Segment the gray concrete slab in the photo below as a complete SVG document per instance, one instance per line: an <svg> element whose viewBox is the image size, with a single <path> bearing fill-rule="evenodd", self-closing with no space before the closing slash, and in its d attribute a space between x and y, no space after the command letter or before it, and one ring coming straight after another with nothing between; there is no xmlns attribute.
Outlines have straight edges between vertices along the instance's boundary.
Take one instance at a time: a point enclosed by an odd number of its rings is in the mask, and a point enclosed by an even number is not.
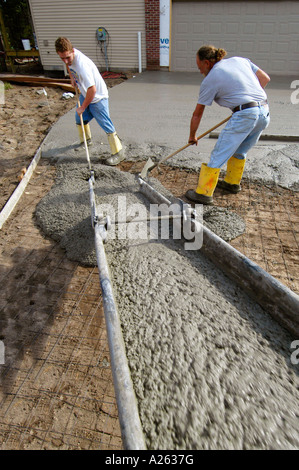
<svg viewBox="0 0 299 470"><path fill-rule="evenodd" d="M122 140L129 160L142 159L146 160L149 156L158 159L164 158L187 143L190 119L196 104L202 77L199 73L178 73L162 71L147 71L109 90L110 98L110 113L118 133ZM293 77L273 77L266 90L270 105L271 123L264 133L269 139L260 141L249 153L244 175L254 180L272 182L294 190L299 189L299 119L298 115L299 103L294 104L298 100ZM59 120L49 133L44 144L43 150L44 156L63 157L67 155L76 155L74 148L78 138L74 123L74 109ZM215 144L215 138L204 137L197 146L189 147L167 162L172 165L199 170L201 163L207 161ZM229 115L230 111L215 104L206 108L198 134L202 134ZM91 122L94 146L90 151L91 158L97 158L110 152L105 134L95 122ZM298 138L298 142L292 141L288 138ZM274 136L272 141L269 136Z"/></svg>
<svg viewBox="0 0 299 470"><path fill-rule="evenodd" d="M202 76L198 73L160 72L144 72L133 79L121 85L110 90L111 102L111 111L116 121L120 115L121 121L119 122L127 137L136 142L157 142L161 145L167 145L174 144L179 147L183 145L188 137L190 118L197 101ZM277 136L286 136L290 135L299 137L299 122L298 111L299 105L292 104L291 97L294 92L290 85L294 80L290 77L274 77L266 88L271 110L271 123L265 133ZM214 103L211 107L206 107L201 127L203 131L210 128L231 113L227 110Z"/></svg>

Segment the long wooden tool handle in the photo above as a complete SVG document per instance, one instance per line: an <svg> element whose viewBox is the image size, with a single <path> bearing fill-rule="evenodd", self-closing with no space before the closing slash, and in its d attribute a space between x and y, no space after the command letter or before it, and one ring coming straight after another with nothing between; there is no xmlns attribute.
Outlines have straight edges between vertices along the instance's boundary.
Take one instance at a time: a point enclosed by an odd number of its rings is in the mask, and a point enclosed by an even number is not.
<svg viewBox="0 0 299 470"><path fill-rule="evenodd" d="M217 128L229 120L231 116L228 116L228 117L210 129L202 134L198 137L197 136L197 140L199 140L205 136L210 133ZM158 165L162 163L175 155L191 145L193 144L189 143L174 152L158 163L156 164Z"/></svg>
<svg viewBox="0 0 299 470"><path fill-rule="evenodd" d="M82 130L86 155L89 167L90 171L91 169L91 163L88 148L85 131L84 125L83 118L82 114L80 114L80 119ZM76 86L76 95L78 107L80 107L81 106L78 93L78 89Z"/></svg>

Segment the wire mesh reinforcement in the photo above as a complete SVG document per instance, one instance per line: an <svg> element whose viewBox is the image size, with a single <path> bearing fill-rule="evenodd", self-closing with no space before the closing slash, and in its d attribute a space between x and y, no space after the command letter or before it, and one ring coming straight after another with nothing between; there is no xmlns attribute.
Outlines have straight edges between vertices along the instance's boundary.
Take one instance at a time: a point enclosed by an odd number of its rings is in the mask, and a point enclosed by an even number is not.
<svg viewBox="0 0 299 470"><path fill-rule="evenodd" d="M0 404L0 449L88 449L115 450L123 448L111 371L110 356L98 272L98 268L84 268L66 259L65 255L54 242L43 238L34 224L33 213L38 199L48 191L53 181L49 176L49 165L41 161L38 174L34 174L26 192L19 202L16 212L6 223L2 236L0 256L1 265L0 274L1 287L0 318L1 340L5 346L5 364L0 366Z"/></svg>
<svg viewBox="0 0 299 470"><path fill-rule="evenodd" d="M84 290L79 293L74 290L55 315L55 327L49 332L45 325L39 329L35 327L36 332L28 329L27 337L23 331L24 349L20 349L19 361L14 360L10 367L8 363L5 372L2 376L2 384L3 394L1 404L1 432L5 433L4 448L22 449L28 447L28 439L33 447L38 449L59 447L70 449L87 448L117 448L121 446L117 407L115 400L111 374L109 356L102 305L98 300L91 301L90 295ZM91 275L85 285L87 290L95 281L95 276ZM44 318L45 323L49 323L50 318ZM33 309L27 316L34 314Z"/></svg>

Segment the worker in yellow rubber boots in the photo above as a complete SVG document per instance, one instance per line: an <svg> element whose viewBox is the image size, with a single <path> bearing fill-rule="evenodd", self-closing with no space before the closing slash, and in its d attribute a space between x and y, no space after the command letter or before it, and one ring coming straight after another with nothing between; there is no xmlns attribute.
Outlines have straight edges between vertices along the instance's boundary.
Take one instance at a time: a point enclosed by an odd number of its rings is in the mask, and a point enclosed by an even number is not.
<svg viewBox="0 0 299 470"><path fill-rule="evenodd" d="M122 145L109 114L108 89L96 65L85 55L80 51L74 48L69 40L64 37L59 37L55 43L56 52L66 65L68 69L73 86L80 88L80 106L77 107L75 119L79 133L80 141L83 142L83 132L80 119L80 115L82 115L87 143L91 144L91 136L89 123L94 117L107 136L111 154L104 162L105 164L114 166L123 161L125 157Z"/></svg>
<svg viewBox="0 0 299 470"><path fill-rule="evenodd" d="M227 53L224 49L218 49L213 46L209 45L200 48L197 53L196 58L198 69L205 77L201 84L198 102L191 118L190 127L189 143L197 145L196 133L200 123L206 106L210 106L214 101L221 106L229 108L233 113L225 127L221 132L211 155L209 162L202 165L196 190L188 190L185 195L189 200L203 204L212 204L214 191L217 185L233 193L239 192L247 154L250 149L257 143L262 132L268 125L270 120L267 96L264 89L270 80L269 76L248 59L239 57L224 59ZM221 167L227 163L227 169L224 181L218 181Z"/></svg>

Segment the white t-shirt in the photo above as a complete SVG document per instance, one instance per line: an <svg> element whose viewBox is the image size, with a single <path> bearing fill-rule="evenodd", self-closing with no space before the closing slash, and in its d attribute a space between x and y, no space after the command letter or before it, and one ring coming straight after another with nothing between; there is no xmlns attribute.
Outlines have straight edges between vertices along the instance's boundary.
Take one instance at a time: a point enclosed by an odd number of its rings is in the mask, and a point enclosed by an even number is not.
<svg viewBox="0 0 299 470"><path fill-rule="evenodd" d="M261 101L267 99L267 95L259 82L256 73L259 68L248 59L239 57L231 57L233 58L223 59L216 63L201 83L198 103L204 105L210 106L214 101L221 106L231 108L253 101Z"/></svg>
<svg viewBox="0 0 299 470"><path fill-rule="evenodd" d="M95 85L96 87L96 94L92 102L95 103L99 101L104 98L108 98L108 90L106 84L94 62L81 52L80 50L74 49L75 54L74 59L72 64L69 68L83 96L86 97L86 93L88 88Z"/></svg>

